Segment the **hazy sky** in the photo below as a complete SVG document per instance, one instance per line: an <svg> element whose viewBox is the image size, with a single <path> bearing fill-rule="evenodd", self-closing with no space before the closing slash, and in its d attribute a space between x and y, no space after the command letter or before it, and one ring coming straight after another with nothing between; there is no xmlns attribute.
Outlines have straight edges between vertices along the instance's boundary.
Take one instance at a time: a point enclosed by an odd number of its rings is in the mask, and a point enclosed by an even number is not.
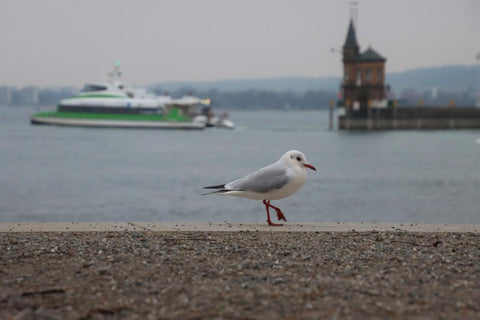
<svg viewBox="0 0 480 320"><path fill-rule="evenodd" d="M339 76L342 72L340 53L332 53L330 47L341 48L345 40L350 14L350 0L138 0L81 0L77 1L59 0L0 0L0 85L37 85L44 86L71 85L79 87L87 80L101 80L117 61L121 62L125 82L137 85L167 81L194 81L287 76ZM387 59L387 73L422 67L456 64L470 65L477 63L476 55L480 48L480 0L358 0L357 37L363 51L370 45Z"/></svg>

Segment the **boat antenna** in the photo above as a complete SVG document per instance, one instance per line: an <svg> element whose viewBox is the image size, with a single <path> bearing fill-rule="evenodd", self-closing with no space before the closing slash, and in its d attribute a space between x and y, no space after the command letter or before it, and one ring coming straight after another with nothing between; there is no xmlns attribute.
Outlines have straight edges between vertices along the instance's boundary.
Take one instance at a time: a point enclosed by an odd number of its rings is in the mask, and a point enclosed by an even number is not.
<svg viewBox="0 0 480 320"><path fill-rule="evenodd" d="M109 76L110 81L114 82L116 80L120 79L121 75L120 67L121 65L120 61L116 61L115 67L114 70L108 73L108 78Z"/></svg>

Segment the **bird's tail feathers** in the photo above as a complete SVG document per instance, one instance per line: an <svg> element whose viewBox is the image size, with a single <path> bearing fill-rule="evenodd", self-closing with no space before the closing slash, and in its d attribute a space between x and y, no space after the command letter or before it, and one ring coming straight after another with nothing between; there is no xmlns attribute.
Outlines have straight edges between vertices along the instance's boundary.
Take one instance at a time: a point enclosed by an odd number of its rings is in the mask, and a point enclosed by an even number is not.
<svg viewBox="0 0 480 320"><path fill-rule="evenodd" d="M201 195L219 194L227 191L229 190L224 189L225 185L226 184L222 184L222 185L209 186L202 188L205 189L219 189L212 192L208 192Z"/></svg>
<svg viewBox="0 0 480 320"><path fill-rule="evenodd" d="M221 194L226 192L229 190L223 189L221 190L217 190L212 192L208 192L200 195L203 195L201 196L206 195L217 194Z"/></svg>
<svg viewBox="0 0 480 320"><path fill-rule="evenodd" d="M223 189L225 186L225 184L220 184L222 185L218 185L203 187L203 189Z"/></svg>

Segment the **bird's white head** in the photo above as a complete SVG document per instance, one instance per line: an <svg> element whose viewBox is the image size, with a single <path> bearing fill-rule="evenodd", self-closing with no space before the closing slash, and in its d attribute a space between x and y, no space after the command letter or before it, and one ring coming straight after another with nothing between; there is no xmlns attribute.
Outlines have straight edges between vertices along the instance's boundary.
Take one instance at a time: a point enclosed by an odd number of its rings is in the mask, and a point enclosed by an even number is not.
<svg viewBox="0 0 480 320"><path fill-rule="evenodd" d="M302 152L295 150L291 150L287 152L281 157L281 161L283 161L291 165L299 166L302 168L308 168L313 170L316 171L316 169L313 165L309 164L305 156Z"/></svg>

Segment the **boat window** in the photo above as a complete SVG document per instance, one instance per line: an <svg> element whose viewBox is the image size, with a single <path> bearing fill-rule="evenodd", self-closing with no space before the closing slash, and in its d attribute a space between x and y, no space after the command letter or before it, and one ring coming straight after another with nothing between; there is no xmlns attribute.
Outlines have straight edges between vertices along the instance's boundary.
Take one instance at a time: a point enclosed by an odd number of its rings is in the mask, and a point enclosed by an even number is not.
<svg viewBox="0 0 480 320"><path fill-rule="evenodd" d="M83 92L96 91L103 91L107 89L107 87L105 86L99 85L87 84L87 86L86 84L82 90Z"/></svg>

